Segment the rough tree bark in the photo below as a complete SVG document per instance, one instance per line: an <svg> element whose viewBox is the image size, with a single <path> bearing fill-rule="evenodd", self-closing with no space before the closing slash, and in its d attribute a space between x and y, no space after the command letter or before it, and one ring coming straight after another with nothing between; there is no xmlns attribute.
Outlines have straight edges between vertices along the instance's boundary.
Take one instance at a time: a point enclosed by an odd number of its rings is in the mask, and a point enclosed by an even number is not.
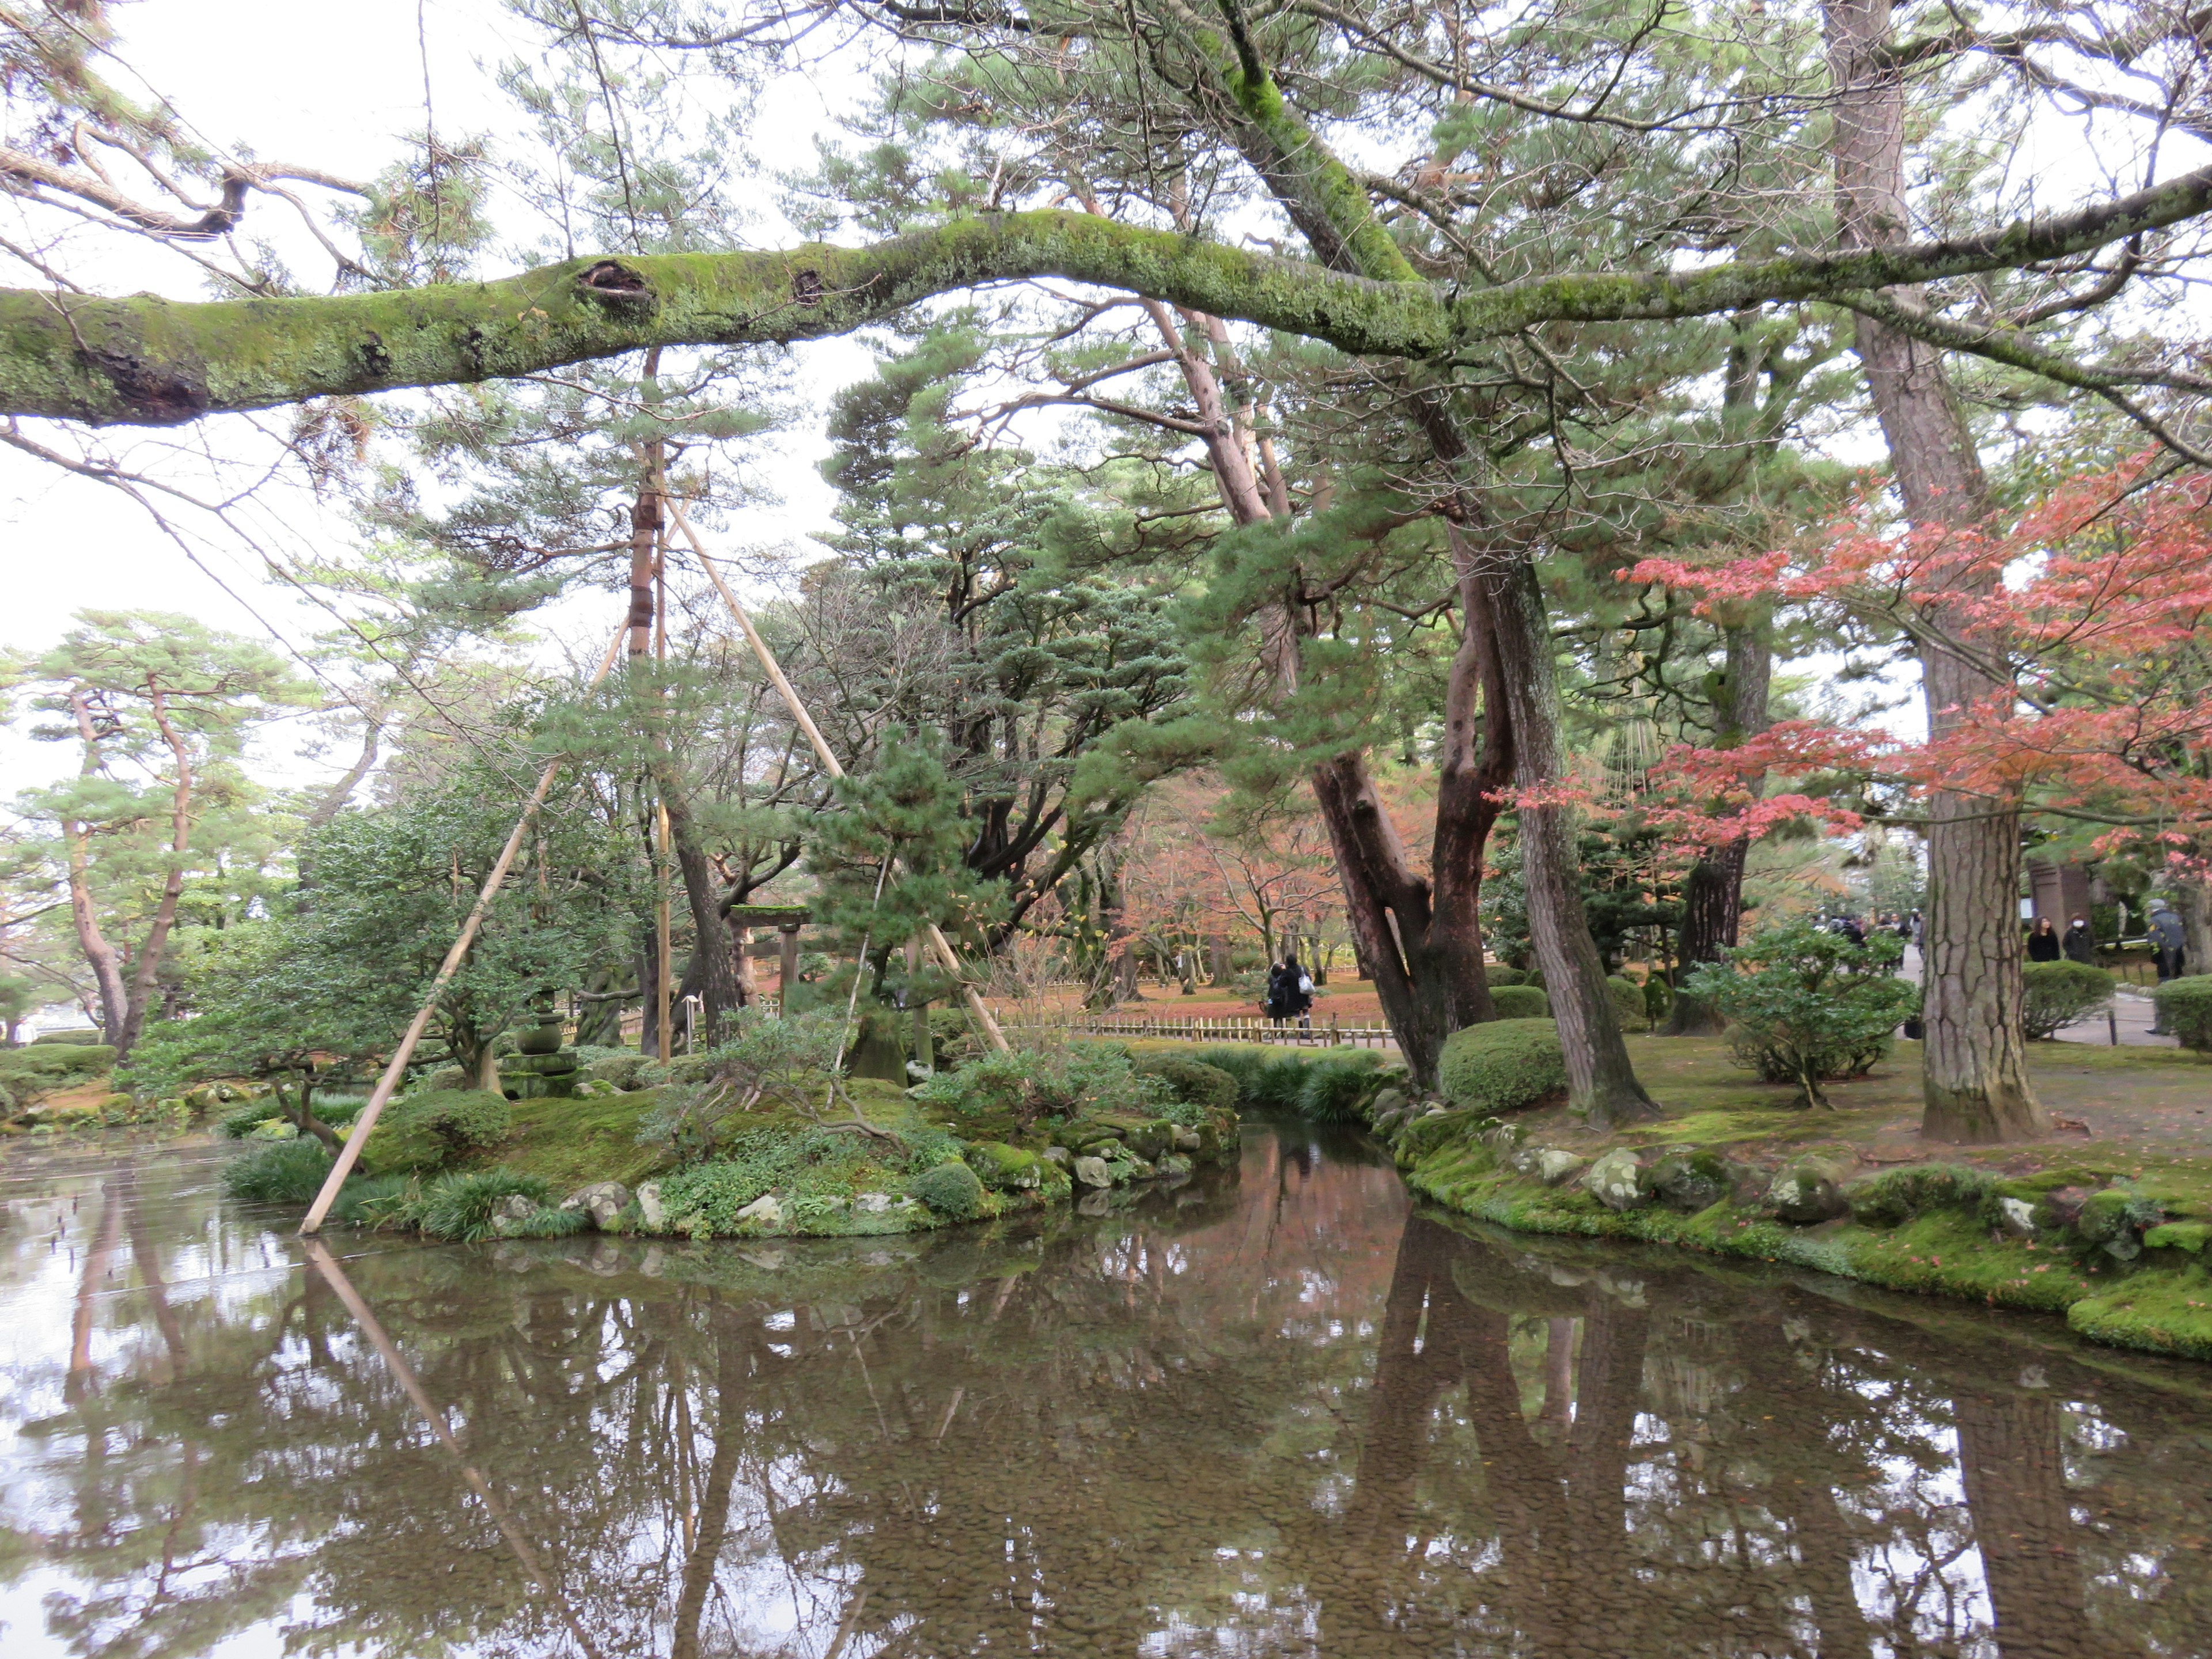
<svg viewBox="0 0 2212 1659"><path fill-rule="evenodd" d="M1977 1143L2039 1138L2050 1124L2027 1080L2021 1007L2024 948L2016 909L2021 870L2019 812L2004 802L1936 791L1929 802L1923 1135L1948 1142ZM1834 99L1832 136L1839 235L1849 250L1902 245L1908 220L1903 183L1905 84L1893 48L1890 0L1826 0L1825 25ZM1907 518L1917 529L1966 526L1985 512L1987 487L1974 443L1935 349L1864 316L1856 320L1856 344ZM1917 640L1931 736L1954 730L1966 708L2009 690L1949 644L1962 618L1948 605L1928 609ZM1962 580L1955 590L1962 602L1977 595Z"/></svg>
<svg viewBox="0 0 2212 1659"><path fill-rule="evenodd" d="M1749 848L1748 838L1741 838L1710 850L1693 864L1686 878L1677 949L1678 976L1720 958L1720 949L1737 945L1742 906L1742 884ZM1717 748L1732 748L1769 727L1768 702L1771 667L1771 636L1765 616L1736 617L1723 623L1724 664L1710 682ZM1680 991L1678 983L1667 1029L1668 1036L1717 1032L1721 1023L1707 1006Z"/></svg>
<svg viewBox="0 0 2212 1659"><path fill-rule="evenodd" d="M94 974L101 1008L101 1024L111 1040L125 1028L128 1000L118 954L100 927L91 884L89 830L83 823L70 818L61 824L68 854L68 882L72 918L82 951ZM86 696L73 690L70 699L82 746L81 776L90 777L98 769L98 737Z"/></svg>
<svg viewBox="0 0 2212 1659"><path fill-rule="evenodd" d="M1662 320L1845 295L2064 258L2212 211L2212 167L2106 204L1950 240L1751 259L1691 271L1559 273L1453 294L1422 280L1375 281L1183 235L1064 211L984 213L856 249L815 244L775 252L577 258L496 281L325 296L179 303L149 295L118 298L0 289L0 414L146 426L398 387L478 383L661 346L779 343L842 335L937 295L994 282L1048 276L1092 283L1328 342L1354 354L1425 359L1549 322Z"/></svg>

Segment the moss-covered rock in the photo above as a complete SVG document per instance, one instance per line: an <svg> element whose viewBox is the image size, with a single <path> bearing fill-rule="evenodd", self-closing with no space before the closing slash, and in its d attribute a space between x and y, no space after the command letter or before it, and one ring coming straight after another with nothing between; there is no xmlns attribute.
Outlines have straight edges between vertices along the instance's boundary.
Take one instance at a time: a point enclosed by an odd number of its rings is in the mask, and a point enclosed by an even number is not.
<svg viewBox="0 0 2212 1659"><path fill-rule="evenodd" d="M1167 1085L1174 1100L1210 1110L1234 1108L1237 1104L1239 1088L1237 1078L1215 1066L1174 1055L1148 1053L1133 1057L1133 1063L1139 1074L1158 1078Z"/></svg>
<svg viewBox="0 0 2212 1659"><path fill-rule="evenodd" d="M1004 1192L1039 1189L1043 1182L1042 1170L1047 1167L1038 1155L1000 1141L985 1141L970 1144L965 1150L964 1159L987 1188Z"/></svg>
<svg viewBox="0 0 2212 1659"><path fill-rule="evenodd" d="M961 1221L972 1218L982 1205L985 1188L975 1172L964 1161L938 1165L908 1180L908 1193L937 1212Z"/></svg>
<svg viewBox="0 0 2212 1659"><path fill-rule="evenodd" d="M1693 1213L1703 1211L1733 1196L1741 1175L1737 1168L1723 1156L1712 1151L1692 1149L1667 1153L1643 1174L1645 1188L1658 1202L1680 1213Z"/></svg>

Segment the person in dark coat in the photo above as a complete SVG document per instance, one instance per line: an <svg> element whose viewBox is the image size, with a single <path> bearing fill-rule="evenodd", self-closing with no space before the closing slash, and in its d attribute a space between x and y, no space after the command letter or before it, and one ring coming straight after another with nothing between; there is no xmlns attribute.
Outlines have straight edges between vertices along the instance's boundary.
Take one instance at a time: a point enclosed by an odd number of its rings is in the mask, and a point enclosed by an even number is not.
<svg viewBox="0 0 2212 1659"><path fill-rule="evenodd" d="M2063 954L2060 938L2048 917L2039 917L2035 923L2027 940L2027 957L2031 962L2054 962L2061 959Z"/></svg>
<svg viewBox="0 0 2212 1659"><path fill-rule="evenodd" d="M2097 966L2097 948L2093 931L2087 918L2076 915L2072 921L2063 939L2063 953L2067 959L2087 965Z"/></svg>
<svg viewBox="0 0 2212 1659"><path fill-rule="evenodd" d="M1265 1012L1272 1019L1298 1018L1303 1025L1308 1024L1312 1001L1312 981L1292 953L1288 955L1270 971Z"/></svg>

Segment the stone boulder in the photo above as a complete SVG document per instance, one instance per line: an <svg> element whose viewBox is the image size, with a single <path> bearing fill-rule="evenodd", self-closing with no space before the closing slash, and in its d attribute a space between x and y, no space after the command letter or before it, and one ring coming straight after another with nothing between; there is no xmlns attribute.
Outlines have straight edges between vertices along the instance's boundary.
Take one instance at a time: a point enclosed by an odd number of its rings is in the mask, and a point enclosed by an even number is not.
<svg viewBox="0 0 2212 1659"><path fill-rule="evenodd" d="M764 1226L779 1226L786 1220L786 1213L780 1200L775 1194L770 1193L763 1195L738 1209L735 1218L739 1223L750 1222Z"/></svg>
<svg viewBox="0 0 2212 1659"><path fill-rule="evenodd" d="M1129 1151L1140 1159L1154 1160L1174 1149L1174 1139L1176 1126L1165 1120L1154 1120L1131 1126L1124 1132L1123 1139Z"/></svg>
<svg viewBox="0 0 2212 1659"><path fill-rule="evenodd" d="M515 1193L502 1198L494 1205L491 1213L491 1226L495 1236L505 1237L514 1236L521 1224L534 1214L538 1206L531 1199Z"/></svg>
<svg viewBox="0 0 2212 1659"><path fill-rule="evenodd" d="M1797 1164L1778 1173L1765 1192L1765 1203L1778 1219L1794 1225L1812 1225L1832 1220L1849 1213L1850 1205L1832 1169L1812 1164Z"/></svg>
<svg viewBox="0 0 2212 1659"><path fill-rule="evenodd" d="M1588 1161L1578 1154L1561 1148L1540 1148L1534 1153L1534 1173L1547 1186L1559 1186L1585 1167Z"/></svg>
<svg viewBox="0 0 2212 1659"><path fill-rule="evenodd" d="M1659 1201L1669 1208L1686 1214L1700 1212L1734 1195L1738 1173L1727 1159L1710 1152L1692 1151L1668 1153L1644 1173L1646 1188Z"/></svg>
<svg viewBox="0 0 2212 1659"><path fill-rule="evenodd" d="M560 1207L565 1211L582 1210L587 1213L594 1226L603 1231L616 1231L621 1213L631 1200L629 1190L619 1182L593 1182L580 1188L563 1200Z"/></svg>
<svg viewBox="0 0 2212 1659"><path fill-rule="evenodd" d="M1176 1126L1172 1139L1173 1151L1178 1153L1196 1154L1203 1149L1206 1138L1199 1129Z"/></svg>
<svg viewBox="0 0 2212 1659"><path fill-rule="evenodd" d="M1633 1209L1646 1202L1647 1196L1640 1182L1640 1168L1635 1154L1625 1146L1608 1151L1594 1162L1582 1176L1584 1187L1609 1209L1618 1212Z"/></svg>
<svg viewBox="0 0 2212 1659"><path fill-rule="evenodd" d="M641 1224L646 1231L657 1232L664 1230L667 1224L667 1214L659 1183L650 1182L641 1184L635 1194L640 1211Z"/></svg>
<svg viewBox="0 0 2212 1659"><path fill-rule="evenodd" d="M1999 1229L2006 1237L2016 1240L2030 1240L2037 1236L2034 1206L2026 1200L2012 1196L1998 1196L1996 1206Z"/></svg>
<svg viewBox="0 0 2212 1659"><path fill-rule="evenodd" d="M1105 1189L1112 1185L1112 1178L1104 1158L1095 1156L1078 1156L1073 1161L1073 1178L1079 1185L1095 1189Z"/></svg>

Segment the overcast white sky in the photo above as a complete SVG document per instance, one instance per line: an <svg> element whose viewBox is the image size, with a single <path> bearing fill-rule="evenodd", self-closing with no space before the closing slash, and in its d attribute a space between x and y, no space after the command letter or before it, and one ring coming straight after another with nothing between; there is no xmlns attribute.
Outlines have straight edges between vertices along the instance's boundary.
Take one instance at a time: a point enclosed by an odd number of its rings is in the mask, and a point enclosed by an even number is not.
<svg viewBox="0 0 2212 1659"><path fill-rule="evenodd" d="M254 154L355 177L372 176L396 157L396 135L422 130L426 67L437 130L445 134L511 129L514 117L491 80L497 62L538 49L527 31L486 0L352 0L342 6L274 0L150 0L114 10L122 31L121 55L217 146L250 145ZM330 627L331 620L267 578L247 548L202 546L198 568L131 502L107 487L63 473L14 451L0 450L0 544L8 573L0 646L27 650L52 643L84 606L178 611L240 633L266 638L264 622L296 641ZM770 443L758 467L786 499L748 514L738 534L754 546L799 542L829 523L834 497L814 468L823 450L817 422L804 422ZM859 83L788 75L770 90L760 125L770 167L796 166L810 155L811 135L832 129L834 112L864 89ZM350 538L344 521L292 492L260 520L271 545L297 555L324 552ZM832 340L795 348L802 389L816 402L868 370L869 355L857 342ZM0 728L0 801L75 764L67 745L38 744ZM151 289L199 298L191 272L179 263L149 253L143 268L114 266L99 274L108 291ZM612 623L614 599L604 623L580 600L548 620L554 632L592 635L592 655ZM312 777L320 765L293 759L289 740L276 734L258 769ZM789 234L764 197L760 239L780 243ZM224 443L223 422L200 428L210 444ZM156 434L149 443L167 447L177 435Z"/></svg>
<svg viewBox="0 0 2212 1659"><path fill-rule="evenodd" d="M514 115L491 78L498 62L540 51L532 33L486 0L354 0L342 6L274 0L143 0L112 11L122 29L120 56L219 149L250 145L254 154L361 177L376 173L398 154L397 135L423 127L426 91L441 134L514 131ZM331 620L265 577L250 549L218 541L201 545L199 567L113 489L60 473L11 451L0 451L0 538L9 575L0 646L32 649L53 641L81 606L155 608L186 612L235 632L307 639ZM784 495L782 505L749 512L733 532L742 545L797 547L830 521L832 496L814 467L824 447L812 420L765 444L755 470ZM866 91L858 74L789 75L769 91L753 143L768 167L792 167L809 158L811 140ZM324 556L349 540L347 525L289 489L252 507L257 533L280 554ZM2064 195L2075 173L2090 188L2106 158L2069 123L2043 130L2016 166ZM795 348L800 388L819 410L830 392L867 372L867 350L849 339ZM185 266L148 249L93 275L109 292L153 289L196 298L198 281ZM0 802L70 764L66 744L37 744L0 727ZM551 634L578 642L570 657L594 655L613 611L603 595L573 599L544 621ZM304 781L325 768L292 757L293 736L278 732L258 758L260 770ZM180 435L219 452L252 441L239 423L212 420ZM1875 434L1859 431L1822 447L1855 464L1879 459ZM755 236L764 246L785 242L791 234L764 193ZM1885 722L1904 734L1917 723L1917 701ZM150 451L178 443L179 434L127 440ZM1820 679L1835 665L1820 660L1797 665ZM257 204L264 227L283 210ZM0 197L0 221L15 211ZM304 253L297 269L320 269Z"/></svg>

